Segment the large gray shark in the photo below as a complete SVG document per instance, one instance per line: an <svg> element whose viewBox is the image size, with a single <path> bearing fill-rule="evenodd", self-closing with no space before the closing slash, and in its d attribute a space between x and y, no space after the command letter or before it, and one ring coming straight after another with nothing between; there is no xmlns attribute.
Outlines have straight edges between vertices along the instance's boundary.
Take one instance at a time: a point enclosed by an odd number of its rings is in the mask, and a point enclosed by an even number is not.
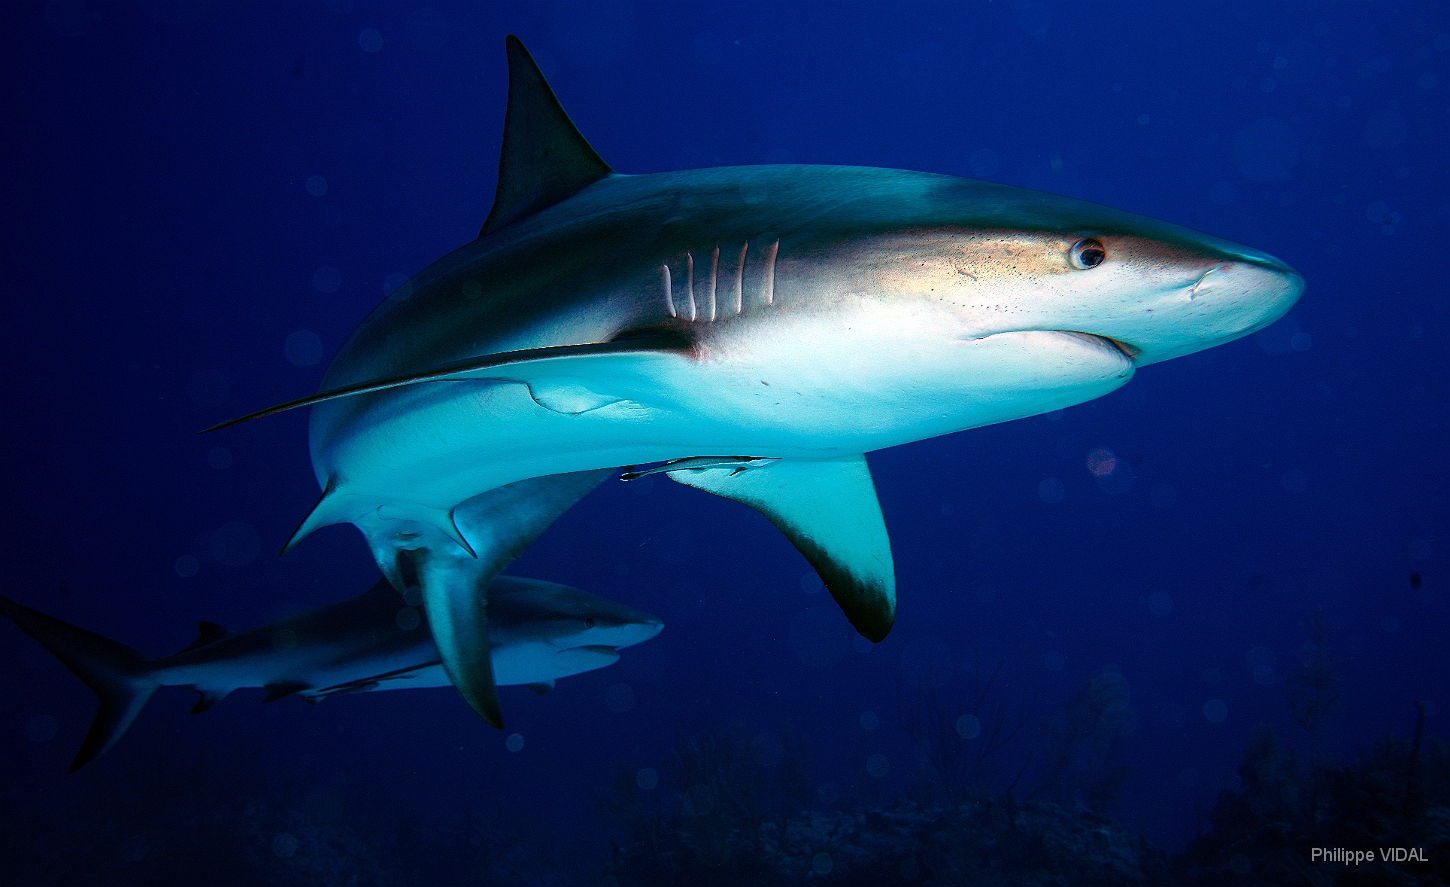
<svg viewBox="0 0 1450 887"><path fill-rule="evenodd" d="M415 570L453 682L486 719L499 723L483 644L486 613L478 599L505 558L457 521L459 503L525 484L502 499L520 503L544 495L529 521L534 533L578 496L568 483L556 496L551 475L656 462L672 479L750 505L775 522L813 565L858 632L879 642L895 618L895 580L888 536L864 454L877 449L1059 409L1106 394L1127 382L1138 367L1217 345L1258 330L1283 315L1302 293L1303 278L1266 253L1159 221L1073 199L985 182L909 171L831 166L730 167L632 176L614 173L573 126L522 44L510 36L508 104L496 197L478 238L429 265L388 297L352 334L326 372L320 393L255 415L311 404L310 452L323 495L288 545L324 525L351 522L365 534L381 570L401 589ZM511 530L501 536L516 546L532 536Z"/></svg>
<svg viewBox="0 0 1450 887"><path fill-rule="evenodd" d="M73 773L115 744L159 686L183 686L201 695L191 713L204 712L237 688L264 687L268 702L293 694L313 702L343 693L449 686L426 619L383 579L362 595L247 631L233 633L211 622L201 622L197 640L177 653L153 660L121 644L0 597L0 612L49 650L93 689L101 702L92 725L69 770ZM499 684L551 688L557 679L601 668L618 661L620 649L650 639L661 631L662 621L646 613L562 584L498 575L489 587L488 639L494 677Z"/></svg>

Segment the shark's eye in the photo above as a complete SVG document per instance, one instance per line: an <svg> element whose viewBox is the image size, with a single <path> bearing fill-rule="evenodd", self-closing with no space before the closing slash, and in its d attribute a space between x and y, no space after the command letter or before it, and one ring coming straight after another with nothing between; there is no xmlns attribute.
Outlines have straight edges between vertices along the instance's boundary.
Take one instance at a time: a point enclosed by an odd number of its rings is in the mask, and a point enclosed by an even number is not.
<svg viewBox="0 0 1450 887"><path fill-rule="evenodd" d="M1076 243L1071 250L1072 262L1075 267L1086 270L1098 266L1106 259L1106 250L1101 242L1092 238L1086 238Z"/></svg>
<svg viewBox="0 0 1450 887"><path fill-rule="evenodd" d="M592 629L595 625L595 618L589 617L584 620L587 629Z"/></svg>

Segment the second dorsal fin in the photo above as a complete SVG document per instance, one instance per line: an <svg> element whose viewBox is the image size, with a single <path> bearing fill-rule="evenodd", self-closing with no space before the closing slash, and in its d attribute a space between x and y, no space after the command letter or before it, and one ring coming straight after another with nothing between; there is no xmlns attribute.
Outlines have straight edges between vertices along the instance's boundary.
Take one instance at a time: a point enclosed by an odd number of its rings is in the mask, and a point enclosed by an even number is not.
<svg viewBox="0 0 1450 887"><path fill-rule="evenodd" d="M563 200L613 172L588 143L568 117L527 50L516 36L508 35L506 42L509 70L509 88L497 188L492 209L480 232L480 238Z"/></svg>

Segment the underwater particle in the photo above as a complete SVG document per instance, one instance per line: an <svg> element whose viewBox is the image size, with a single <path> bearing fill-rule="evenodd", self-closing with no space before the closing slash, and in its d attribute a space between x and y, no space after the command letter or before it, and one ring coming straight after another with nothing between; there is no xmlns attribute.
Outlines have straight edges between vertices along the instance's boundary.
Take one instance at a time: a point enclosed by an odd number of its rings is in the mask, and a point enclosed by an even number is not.
<svg viewBox="0 0 1450 887"><path fill-rule="evenodd" d="M866 761L866 769L869 775L878 778L886 776L890 768L890 763L888 758L884 754L877 753L869 756Z"/></svg>
<svg viewBox="0 0 1450 887"><path fill-rule="evenodd" d="M224 525L213 533L210 542L210 550L214 559L226 566L233 567L246 566L255 560L260 550L260 539L255 528L246 522L236 521Z"/></svg>
<svg viewBox="0 0 1450 887"><path fill-rule="evenodd" d="M398 610L395 616L395 624L401 630L406 631L410 631L418 628L421 623L421 617L417 609L410 607L405 607Z"/></svg>
<svg viewBox="0 0 1450 887"><path fill-rule="evenodd" d="M232 453L224 447L214 447L208 452L207 461L210 467L217 470L222 470L230 467L233 463Z"/></svg>
<svg viewBox="0 0 1450 887"><path fill-rule="evenodd" d="M273 648L280 652L288 651L296 648L297 644L297 637L294 631L287 629L280 629L273 634L271 641Z"/></svg>
<svg viewBox="0 0 1450 887"><path fill-rule="evenodd" d="M1384 617L1381 621L1381 626L1384 631L1391 633L1397 632L1400 627L1400 622L1397 617L1390 615Z"/></svg>
<svg viewBox="0 0 1450 887"><path fill-rule="evenodd" d="M1043 662L1045 668L1050 671L1061 671L1065 667L1066 661L1066 655L1057 651L1049 651L1044 655Z"/></svg>
<svg viewBox="0 0 1450 887"><path fill-rule="evenodd" d="M976 590L976 599L981 603L991 603L997 596L997 590L992 586L988 584L980 584Z"/></svg>
<svg viewBox="0 0 1450 887"><path fill-rule="evenodd" d="M1263 646L1257 646L1249 650L1246 654L1246 663L1251 672L1255 682L1264 686L1271 686L1277 681L1277 656L1270 648Z"/></svg>
<svg viewBox="0 0 1450 887"><path fill-rule="evenodd" d="M1055 477L1049 477L1044 479L1038 484L1037 491L1038 496L1044 503L1053 504L1061 502L1065 497L1065 487L1062 481Z"/></svg>
<svg viewBox="0 0 1450 887"><path fill-rule="evenodd" d="M1422 586L1422 579L1421 574L1417 571L1411 571L1409 574L1409 583L1412 590L1419 590Z"/></svg>
<svg viewBox="0 0 1450 887"><path fill-rule="evenodd" d="M1147 601L1148 609L1154 616L1168 616L1173 612L1175 604L1172 595L1164 591L1159 591L1149 595Z"/></svg>
<svg viewBox="0 0 1450 887"><path fill-rule="evenodd" d="M1201 777L1200 771L1195 768L1188 767L1181 770L1178 778L1180 785L1189 788L1193 787L1199 784Z"/></svg>
<svg viewBox="0 0 1450 887"><path fill-rule="evenodd" d="M802 574L799 581L799 585L802 591L808 594L817 594L824 589L824 584L817 574L813 571L809 571Z"/></svg>
<svg viewBox="0 0 1450 887"><path fill-rule="evenodd" d="M1208 721L1215 724L1222 723L1227 719L1228 713L1228 707L1222 700L1214 698L1205 702L1203 706L1203 714Z"/></svg>
<svg viewBox="0 0 1450 887"><path fill-rule="evenodd" d="M55 718L47 714L42 714L31 717L26 723L25 731L28 740L33 743L40 744L48 741L56 735L58 728L58 724Z"/></svg>
<svg viewBox="0 0 1450 887"><path fill-rule="evenodd" d="M715 807L715 797L713 789L709 786L704 784L695 784L689 788L681 798L681 806L687 814L700 817L707 816Z"/></svg>
<svg viewBox="0 0 1450 887"><path fill-rule="evenodd" d="M982 733L982 725L979 718L972 714L965 714L956 720L955 728L958 735L967 740L971 740L976 738Z"/></svg>
<svg viewBox="0 0 1450 887"><path fill-rule="evenodd" d="M635 781L639 789L647 791L652 790L658 786L659 782L659 774L652 768L646 767L641 769L637 772Z"/></svg>
<svg viewBox="0 0 1450 887"><path fill-rule="evenodd" d="M274 838L271 844L272 853L279 858L287 859L292 858L300 847L300 842L297 837L289 833L279 833Z"/></svg>
<svg viewBox="0 0 1450 887"><path fill-rule="evenodd" d="M622 713L632 709L635 703L635 693L631 685L627 683L616 683L608 688L606 695L606 705L612 712Z"/></svg>
<svg viewBox="0 0 1450 887"><path fill-rule="evenodd" d="M1090 473L1097 477L1104 477L1112 474L1117 469L1117 459L1112 450L1104 447L1092 449L1086 456L1086 465Z"/></svg>
<svg viewBox="0 0 1450 887"><path fill-rule="evenodd" d="M318 363L322 356L322 344L319 337L312 330L300 329L290 333L284 342L284 354L289 363L298 367L305 367L312 366Z"/></svg>
<svg viewBox="0 0 1450 887"><path fill-rule="evenodd" d="M822 876L829 875L833 868L833 861L830 855L824 852L820 852L815 854L812 860L812 869L815 874Z"/></svg>
<svg viewBox="0 0 1450 887"><path fill-rule="evenodd" d="M1240 853L1236 853L1229 859L1229 867L1234 873L1242 876L1249 874L1252 870L1252 863L1247 855Z"/></svg>
<svg viewBox="0 0 1450 887"><path fill-rule="evenodd" d="M873 731L879 727L880 723L879 716L873 711L867 711L860 714L859 723L863 730L869 731Z"/></svg>
<svg viewBox="0 0 1450 887"><path fill-rule="evenodd" d="M183 578L189 578L195 575L199 569L199 563L196 558L190 555L182 555L175 560L173 568L177 575Z"/></svg>
<svg viewBox="0 0 1450 887"><path fill-rule="evenodd" d="M1300 469L1290 469L1281 476L1280 482L1283 489L1292 494L1299 494L1307 491L1309 480L1306 472Z"/></svg>
<svg viewBox="0 0 1450 887"><path fill-rule="evenodd" d="M901 861L898 869L898 873L903 880L909 881L913 881L920 877L921 873L921 869L919 864L913 857L909 857Z"/></svg>
<svg viewBox="0 0 1450 887"><path fill-rule="evenodd" d="M1141 113L1137 119L1138 125L1143 126L1149 125L1151 119L1149 113Z"/></svg>
<svg viewBox="0 0 1450 887"><path fill-rule="evenodd" d="M988 148L981 148L971 154L969 158L969 167L973 176L981 178L990 177L999 169L999 158L996 152Z"/></svg>
<svg viewBox="0 0 1450 887"><path fill-rule="evenodd" d="M378 30L374 28L367 28L360 31L358 37L358 44L363 51L370 53L376 53L381 49L383 42L382 36Z"/></svg>
<svg viewBox="0 0 1450 887"><path fill-rule="evenodd" d="M520 733L513 733L508 736L505 743L506 749L510 752L519 752L524 746L524 739Z"/></svg>
<svg viewBox="0 0 1450 887"><path fill-rule="evenodd" d="M318 197L325 195L328 189L328 184L326 179L320 175L312 175L307 178L305 182L305 188L308 193L313 196Z"/></svg>
<svg viewBox="0 0 1450 887"><path fill-rule="evenodd" d="M341 284L341 276L339 270L332 266L325 265L317 268L314 272L312 282L315 289L325 294L331 294L337 292Z"/></svg>

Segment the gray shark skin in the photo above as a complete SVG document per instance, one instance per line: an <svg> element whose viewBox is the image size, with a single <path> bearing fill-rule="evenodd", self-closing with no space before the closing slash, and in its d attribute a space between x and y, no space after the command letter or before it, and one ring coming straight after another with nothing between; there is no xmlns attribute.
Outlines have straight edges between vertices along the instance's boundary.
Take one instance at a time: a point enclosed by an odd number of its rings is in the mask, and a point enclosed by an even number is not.
<svg viewBox="0 0 1450 887"><path fill-rule="evenodd" d="M753 506L783 530L820 575L857 630L877 642L895 619L895 581L889 539L864 454L874 450L1068 407L1125 385L1138 367L1228 342L1274 322L1298 300L1305 282L1291 268L1266 253L1159 221L1073 199L997 184L910 171L830 166L731 167L629 176L613 173L573 127L523 46L511 36L509 99L496 201L479 237L423 269L370 313L336 355L317 394L248 417L311 404L310 452L323 495L288 545L320 526L351 522L365 534L381 568L400 589L415 571L430 615L462 613L443 661L458 688L482 715L497 723L497 707L481 655L478 605L456 595L486 589L497 559L457 521L459 506L488 491L570 472L657 462L672 479Z"/></svg>
<svg viewBox="0 0 1450 887"><path fill-rule="evenodd" d="M450 686L426 619L383 579L366 593L248 631L230 632L213 623L201 622L198 640L175 654L154 660L118 643L0 597L0 612L49 650L93 689L101 701L94 722L68 772L75 772L115 744L159 687L181 685L201 695L192 713L204 712L237 688L264 687L267 703L292 694L314 702L344 693ZM664 624L649 614L564 585L512 576L497 576L487 591L491 617L487 622L493 674L498 684L551 688L557 679L601 668L618 661L620 649L654 638Z"/></svg>

